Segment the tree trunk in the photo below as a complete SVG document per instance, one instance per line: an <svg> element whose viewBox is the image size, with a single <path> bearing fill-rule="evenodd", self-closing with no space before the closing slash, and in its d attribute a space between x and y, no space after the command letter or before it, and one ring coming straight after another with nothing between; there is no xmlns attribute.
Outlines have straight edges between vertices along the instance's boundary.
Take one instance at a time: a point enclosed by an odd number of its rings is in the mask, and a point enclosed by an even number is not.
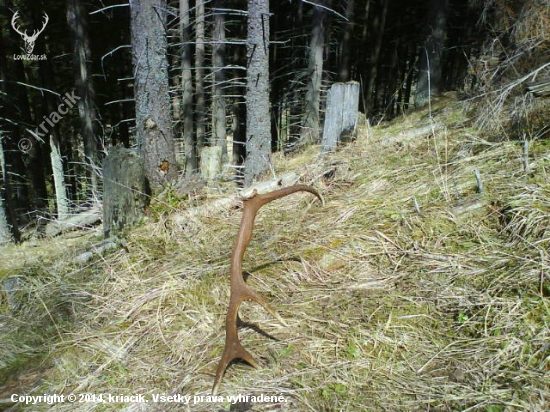
<svg viewBox="0 0 550 412"><path fill-rule="evenodd" d="M56 129L50 132L50 154L56 199L57 211L57 219L62 220L69 218L69 204L65 184L65 180L63 168L63 162L58 138Z"/></svg>
<svg viewBox="0 0 550 412"><path fill-rule="evenodd" d="M236 97L232 107L232 111L233 123L232 128L233 140L232 151L233 149L232 158L232 163L235 167L236 172L234 177L239 184L243 184L244 178L243 166L246 158L246 122L247 118L246 111L246 103L242 97Z"/></svg>
<svg viewBox="0 0 550 412"><path fill-rule="evenodd" d="M185 176L190 177L197 171L198 167L197 154L195 141L194 126L193 94L192 65L191 30L189 0L180 0L180 36L182 43L182 88L183 92L182 101L183 125L183 135L185 151Z"/></svg>
<svg viewBox="0 0 550 412"><path fill-rule="evenodd" d="M223 4L222 0L215 0L214 7L214 23L212 57L214 76L212 103L213 145L222 147L222 163L226 163L228 159L226 131L227 126L226 121L226 103L224 93L224 88L225 74L224 70L225 62L225 19L224 12L219 10Z"/></svg>
<svg viewBox="0 0 550 412"><path fill-rule="evenodd" d="M387 75L385 80L386 88L386 93L384 101L385 113L388 114L390 119L395 116L396 110L400 95L399 91L400 87L398 82L400 81L399 74L399 56L398 52L399 48L399 40L397 39L394 43L389 66L386 71Z"/></svg>
<svg viewBox="0 0 550 412"><path fill-rule="evenodd" d="M106 238L121 230L125 227L134 224L142 217L144 210L147 205L149 189L147 185L144 160L134 150L117 147L111 149L103 164L104 189L103 208L103 215L104 233Z"/></svg>
<svg viewBox="0 0 550 412"><path fill-rule="evenodd" d="M232 59L235 67L231 70L232 75L231 84L232 89L231 93L234 97L231 104L232 118L232 163L235 168L235 180L240 185L244 185L244 164L246 157L246 127L247 115L245 95L246 95L246 83L243 78L245 72L241 69L246 66L246 51L245 47L234 47ZM236 33L236 37L240 34L243 38L245 34L243 27L238 27L242 33Z"/></svg>
<svg viewBox="0 0 550 412"><path fill-rule="evenodd" d="M4 204L3 194L0 191L0 247L6 244L13 242L13 238L11 234L10 227L7 220Z"/></svg>
<svg viewBox="0 0 550 412"><path fill-rule="evenodd" d="M446 37L448 0L433 0L431 7L430 18L428 25L431 29L426 38L425 46L420 49L418 79L414 99L416 107L423 107L427 105L432 95L439 93L442 86L442 71L443 53Z"/></svg>
<svg viewBox="0 0 550 412"><path fill-rule="evenodd" d="M170 107L167 56L167 43L165 30L166 14L167 7L166 0L130 0L131 22L131 35L133 62L135 75L134 86L136 114L136 138L141 155L144 160L146 175L153 193L159 192L165 183L176 180L177 173Z"/></svg>
<svg viewBox="0 0 550 412"><path fill-rule="evenodd" d="M414 69L413 56L417 55L415 50L407 50L407 56L409 57L407 60L407 72L406 77L407 75L405 86L403 102L403 109L406 110L409 108L411 98L413 81L414 77L413 73Z"/></svg>
<svg viewBox="0 0 550 412"><path fill-rule="evenodd" d="M203 0L196 0L195 9L195 32L196 36L195 49L195 78L196 116L197 121L196 124L197 154L201 154L201 149L205 146L206 136L206 111L204 86L205 48L205 13Z"/></svg>
<svg viewBox="0 0 550 412"><path fill-rule="evenodd" d="M48 131L50 135L49 139L50 143L50 156L56 201L57 211L57 219L63 220L69 217L69 201L66 188L65 175L63 165L63 157L61 153L59 124L55 123ZM50 90L56 90L53 71L49 60L39 61L40 65L40 73L44 86ZM44 96L45 105L43 118L46 119L50 114L55 112L58 106L58 102L51 93L46 93Z"/></svg>
<svg viewBox="0 0 550 412"><path fill-rule="evenodd" d="M98 191L98 175L95 169L98 165L98 142L94 127L96 120L96 115L94 107L94 91L90 76L90 68L91 56L88 33L87 14L82 0L67 0L67 20L72 36L74 51L73 62L76 81L76 93L80 98L78 105L81 129L84 145L84 162L87 166L87 172L89 180L91 184L91 193L87 193L85 197L95 199Z"/></svg>
<svg viewBox="0 0 550 412"><path fill-rule="evenodd" d="M381 0L382 2L380 13L375 17L373 27L376 34L375 44L371 52L369 80L366 94L367 98L367 104L366 115L369 116L373 114L372 112L375 105L376 98L375 87L377 80L380 55L382 48L383 36L385 28L387 13L390 0Z"/></svg>
<svg viewBox="0 0 550 412"><path fill-rule="evenodd" d="M322 81L323 64L324 34L324 29L323 24L325 13L323 8L315 6L313 10L313 17L311 37L309 49L309 55L308 72L309 76L305 100L304 117L302 123L303 125L301 133L301 143L312 143L317 144L320 139L319 121L320 99L320 93Z"/></svg>
<svg viewBox="0 0 550 412"><path fill-rule="evenodd" d="M338 76L338 82L348 82L351 78L351 46L353 34L355 0L348 0L346 10L346 17L348 20L344 23L345 25L343 32L341 44L342 44L341 55L341 61Z"/></svg>
<svg viewBox="0 0 550 412"><path fill-rule="evenodd" d="M245 162L245 185L250 185L253 179L269 168L270 163L271 141L271 125L269 89L269 0L248 0L248 19L247 52L248 67L247 74L247 113L246 150L247 154Z"/></svg>
<svg viewBox="0 0 550 412"><path fill-rule="evenodd" d="M3 138L0 132L0 169L2 185L2 189L0 189L0 247L8 243L14 242L14 237L11 230L14 226L9 224L6 212L8 208L9 185L5 164L4 150L2 140Z"/></svg>

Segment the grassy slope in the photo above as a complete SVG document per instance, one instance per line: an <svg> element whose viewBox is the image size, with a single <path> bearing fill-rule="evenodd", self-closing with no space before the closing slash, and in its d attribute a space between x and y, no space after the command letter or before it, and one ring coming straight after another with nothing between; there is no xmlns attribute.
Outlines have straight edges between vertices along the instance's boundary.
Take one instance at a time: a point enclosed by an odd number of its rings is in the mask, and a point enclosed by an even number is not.
<svg viewBox="0 0 550 412"><path fill-rule="evenodd" d="M459 104L443 99L433 106L431 119L425 110L361 132L357 141L336 153L319 159L313 149L282 163L278 170L307 169L305 181L313 181L327 199L323 208L306 195L299 195L268 205L261 211L243 267L253 273L247 281L268 299L290 325L283 327L255 304L245 304L240 316L274 338L270 339L248 327L240 330L241 340L263 365L259 370L237 362L228 369L220 390L221 396L240 394L283 394L289 403L241 405L241 410L326 411L427 411L540 411L550 409L549 368L550 315L549 284L550 149L547 140L532 143L531 175L525 176L518 142L487 143L470 128ZM127 234L128 250L110 254L83 268L68 264L48 264L25 272L32 290L25 294L27 308L17 315L27 323L21 327L12 315L1 318L10 331L0 338L0 351L10 368L33 355L36 343L46 345L41 379L34 383L36 393L87 393L208 395L224 341L223 321L227 303L229 257L241 214L233 210L194 219L181 231L170 226L166 215ZM191 405L141 404L66 404L34 406L31 410L173 410L213 411L230 409L228 403ZM474 168L478 168L484 184L484 193L477 194ZM41 324L42 330L33 338L29 332Z"/></svg>

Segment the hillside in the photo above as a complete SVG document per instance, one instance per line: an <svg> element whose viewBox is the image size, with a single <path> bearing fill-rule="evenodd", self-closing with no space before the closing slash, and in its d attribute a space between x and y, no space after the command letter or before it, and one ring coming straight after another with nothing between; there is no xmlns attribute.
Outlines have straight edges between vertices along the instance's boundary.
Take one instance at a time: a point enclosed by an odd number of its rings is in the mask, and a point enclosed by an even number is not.
<svg viewBox="0 0 550 412"><path fill-rule="evenodd" d="M153 215L141 226L125 234L126 248L97 257L83 266L72 262L72 258L98 238L99 231L74 239L39 240L3 249L0 282L17 275L17 291L2 294L0 321L1 406L14 411L147 411L151 410L232 411L550 411L550 259L550 140L532 140L526 157L520 140L485 138L474 126L466 105L450 95L433 103L430 108L371 127L361 125L357 139L332 155L319 156L316 148L274 162L277 176L293 170L322 193L326 203L323 207L308 194L296 194L261 209L244 263L250 285L267 299L289 325L284 327L256 304L245 304L240 316L249 325L240 329L241 341L262 365L257 370L238 362L229 367L219 390L224 402L207 402L216 369L224 344L224 320L229 294L229 257L242 213L234 208L193 215L184 225L174 225L174 217L223 196L215 191L192 199L168 198L152 206ZM82 394L143 395L147 403L90 402L25 405L10 403L11 394ZM154 403L156 395L181 395L180 403ZM252 396L280 396L280 402L252 402ZM231 406L228 397L242 394L241 401Z"/></svg>

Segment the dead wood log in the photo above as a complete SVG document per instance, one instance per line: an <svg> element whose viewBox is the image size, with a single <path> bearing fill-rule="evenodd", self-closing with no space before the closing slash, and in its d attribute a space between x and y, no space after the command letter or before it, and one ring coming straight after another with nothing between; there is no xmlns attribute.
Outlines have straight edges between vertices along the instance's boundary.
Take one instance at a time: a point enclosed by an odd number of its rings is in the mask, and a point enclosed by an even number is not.
<svg viewBox="0 0 550 412"><path fill-rule="evenodd" d="M89 228L101 222L102 212L101 207L95 207L88 210L71 216L66 219L57 221L53 221L47 224L45 230L45 235L48 237L54 237L63 233L71 231Z"/></svg>
<svg viewBox="0 0 550 412"><path fill-rule="evenodd" d="M226 197L221 198L197 207L191 208L181 213L174 214L171 219L172 223L177 226L182 227L186 225L190 219L194 219L199 216L208 216L224 210L230 210L240 205L243 199L251 197L253 193L263 194L276 189L296 184L300 179L300 175L294 172L290 172L278 178L253 185L246 189L238 191Z"/></svg>
<svg viewBox="0 0 550 412"><path fill-rule="evenodd" d="M125 240L112 237L113 238L106 239L102 241L92 245L88 250L78 255L74 258L74 262L79 263L86 263L96 255L101 254L111 249L122 247L127 249L127 244Z"/></svg>

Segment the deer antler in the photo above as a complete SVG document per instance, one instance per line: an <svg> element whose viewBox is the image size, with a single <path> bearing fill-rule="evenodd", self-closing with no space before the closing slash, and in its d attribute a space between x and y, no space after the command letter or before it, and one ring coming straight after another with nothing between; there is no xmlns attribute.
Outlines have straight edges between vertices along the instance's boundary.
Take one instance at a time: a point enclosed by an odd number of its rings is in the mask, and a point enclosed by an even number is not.
<svg viewBox="0 0 550 412"><path fill-rule="evenodd" d="M230 301L225 323L226 331L226 339L223 353L217 369L213 387L212 394L216 395L226 369L230 362L235 359L242 359L254 367L259 366L252 356L241 344L238 336L237 325L238 311L241 303L246 300L256 301L262 306L280 322L285 325L284 321L267 302L245 283L242 274L242 263L244 254L251 240L253 227L256 215L262 206L272 201L299 191L305 191L313 194L323 203L322 197L314 188L304 185L295 185L263 194L257 194L256 190L251 197L243 201L243 214L238 234L235 241L231 257L230 274Z"/></svg>

